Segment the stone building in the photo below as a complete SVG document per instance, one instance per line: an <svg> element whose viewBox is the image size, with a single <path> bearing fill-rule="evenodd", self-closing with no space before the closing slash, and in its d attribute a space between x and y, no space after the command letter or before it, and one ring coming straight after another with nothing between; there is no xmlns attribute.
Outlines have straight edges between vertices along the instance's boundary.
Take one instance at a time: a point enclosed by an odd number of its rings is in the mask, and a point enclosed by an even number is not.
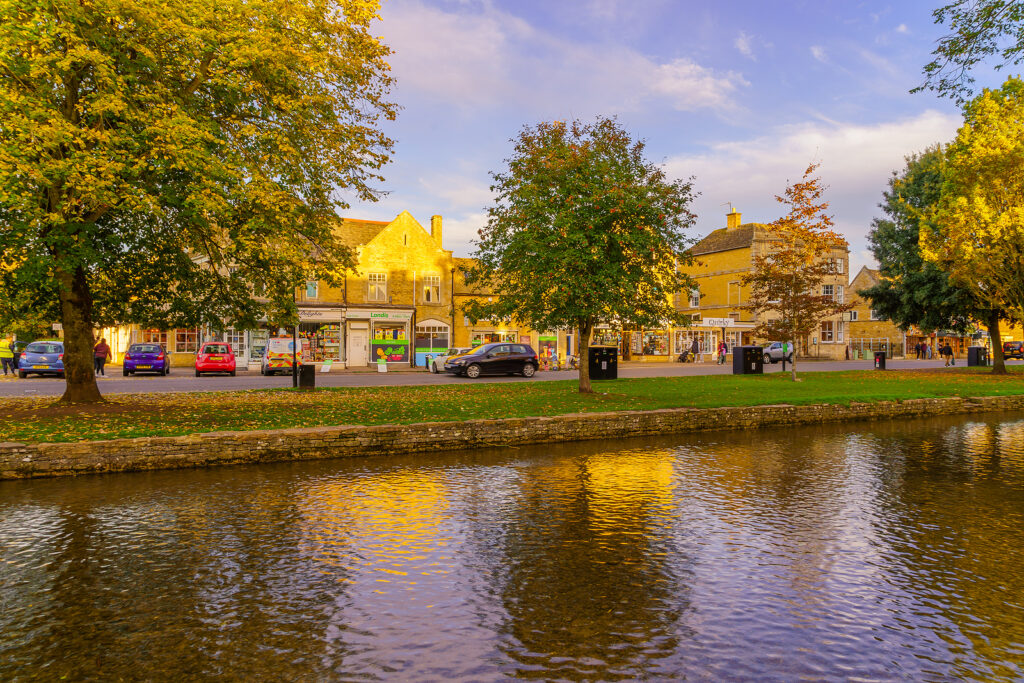
<svg viewBox="0 0 1024 683"><path fill-rule="evenodd" d="M677 309L692 316L693 324L689 330L675 330L675 346L680 347L696 335L704 348L713 350L723 337L729 347L772 341L753 338L753 330L758 321L753 312L745 309L750 299L749 287L741 285L742 277L752 271L754 257L768 253L775 239L768 225L757 223L742 223L742 214L734 209L726 217L726 226L713 231L690 249L696 263L683 269L696 280L697 288L691 292L678 294ZM804 340L797 340L800 355L807 357L845 358L847 329L841 314L824 319L817 331ZM843 303L847 294L849 253L848 245L844 242L832 249L828 257L836 261L836 274L824 281L822 292Z"/></svg>

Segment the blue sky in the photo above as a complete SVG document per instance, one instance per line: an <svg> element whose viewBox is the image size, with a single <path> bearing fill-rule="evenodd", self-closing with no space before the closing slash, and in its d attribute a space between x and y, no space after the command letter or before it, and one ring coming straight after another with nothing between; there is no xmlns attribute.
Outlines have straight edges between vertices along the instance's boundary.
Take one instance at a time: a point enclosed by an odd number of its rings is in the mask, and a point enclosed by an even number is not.
<svg viewBox="0 0 1024 683"><path fill-rule="evenodd" d="M744 221L772 222L783 210L773 199L813 161L819 162L838 229L850 240L852 273L862 265L873 265L865 240L890 172L903 166L903 156L952 137L962 120L954 104L931 93L908 94L921 80L921 70L943 30L931 20L932 2L782 1L592 0L385 0L375 30L393 50L394 100L403 107L396 122L385 129L396 141L393 162L385 169L387 197L374 204L354 204L344 215L384 221L407 209L425 226L433 213L445 216L445 246L467 257L490 200L490 171L501 169L519 129L540 121L615 115L629 132L646 140L649 159L663 164L673 177L694 177L697 190L695 238L724 225L728 201L743 213Z"/></svg>

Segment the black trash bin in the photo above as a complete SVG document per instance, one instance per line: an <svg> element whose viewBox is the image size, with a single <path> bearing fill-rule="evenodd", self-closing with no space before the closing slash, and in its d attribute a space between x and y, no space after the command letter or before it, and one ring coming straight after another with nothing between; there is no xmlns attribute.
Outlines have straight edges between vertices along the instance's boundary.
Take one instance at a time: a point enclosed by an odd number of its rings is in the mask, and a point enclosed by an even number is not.
<svg viewBox="0 0 1024 683"><path fill-rule="evenodd" d="M617 379L617 365L618 347L596 347L592 346L588 348L588 362L589 376L591 380L612 380Z"/></svg>
<svg viewBox="0 0 1024 683"><path fill-rule="evenodd" d="M763 359L764 351L763 347L757 346L735 346L733 349L733 374L763 374Z"/></svg>
<svg viewBox="0 0 1024 683"><path fill-rule="evenodd" d="M299 389L315 389L315 380L316 366L312 364L303 364L299 366Z"/></svg>
<svg viewBox="0 0 1024 683"><path fill-rule="evenodd" d="M973 346L967 348L967 367L983 367L989 365L989 356L987 347L979 346Z"/></svg>
<svg viewBox="0 0 1024 683"><path fill-rule="evenodd" d="M879 370L886 370L886 352L882 351L878 351L874 353L874 369Z"/></svg>

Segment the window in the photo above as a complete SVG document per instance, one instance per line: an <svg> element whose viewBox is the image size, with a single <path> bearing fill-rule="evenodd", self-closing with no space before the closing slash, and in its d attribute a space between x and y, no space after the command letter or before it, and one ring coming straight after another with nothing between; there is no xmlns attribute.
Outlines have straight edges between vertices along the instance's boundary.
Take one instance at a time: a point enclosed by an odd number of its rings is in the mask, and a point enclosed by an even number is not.
<svg viewBox="0 0 1024 683"><path fill-rule="evenodd" d="M517 344L512 346L512 353L517 354L527 354L526 346Z"/></svg>
<svg viewBox="0 0 1024 683"><path fill-rule="evenodd" d="M832 343L834 340L834 323L831 321L822 321L820 329L820 339L822 343Z"/></svg>
<svg viewBox="0 0 1024 683"><path fill-rule="evenodd" d="M836 340L839 344L844 341L844 325L842 321L840 321L835 323L836 329Z"/></svg>
<svg viewBox="0 0 1024 683"><path fill-rule="evenodd" d="M429 303L440 303L440 276L435 275L433 276L426 276L423 278L424 282L424 302Z"/></svg>
<svg viewBox="0 0 1024 683"><path fill-rule="evenodd" d="M175 350L178 352L195 353L198 349L199 330L195 328L189 329L179 329L175 330Z"/></svg>
<svg viewBox="0 0 1024 683"><path fill-rule="evenodd" d="M835 259L829 258L828 262L831 267L832 271L836 274L843 274L845 268L843 259Z"/></svg>
<svg viewBox="0 0 1024 683"><path fill-rule="evenodd" d="M142 335L142 341L145 343L155 343L160 344L166 347L167 341L167 332L165 331L151 329L149 330L143 330Z"/></svg>
<svg viewBox="0 0 1024 683"><path fill-rule="evenodd" d="M694 288L689 295L689 306L692 308L697 308L700 306L700 302L701 296L699 288Z"/></svg>
<svg viewBox="0 0 1024 683"><path fill-rule="evenodd" d="M235 356L240 358L245 357L246 353L245 334L244 330L238 330L232 327L228 327L225 333L225 339L231 346L234 351Z"/></svg>
<svg viewBox="0 0 1024 683"><path fill-rule="evenodd" d="M305 299L316 299L318 296L318 281L313 280L311 281L307 281L306 284Z"/></svg>
<svg viewBox="0 0 1024 683"><path fill-rule="evenodd" d="M833 299L835 295L835 290L834 285L822 285L821 295L828 298Z"/></svg>
<svg viewBox="0 0 1024 683"><path fill-rule="evenodd" d="M370 301L386 301L386 283L387 277L385 273L369 273L367 277L368 281L368 294L367 299Z"/></svg>
<svg viewBox="0 0 1024 683"><path fill-rule="evenodd" d="M858 312L855 310L851 310L849 313L849 319L852 323L853 322L858 320Z"/></svg>
<svg viewBox="0 0 1024 683"><path fill-rule="evenodd" d="M836 290L835 301L840 304L844 303L844 286L840 285L835 285Z"/></svg>
<svg viewBox="0 0 1024 683"><path fill-rule="evenodd" d="M879 315L876 310L872 309L870 311L869 319L873 321L879 320L881 319Z"/></svg>

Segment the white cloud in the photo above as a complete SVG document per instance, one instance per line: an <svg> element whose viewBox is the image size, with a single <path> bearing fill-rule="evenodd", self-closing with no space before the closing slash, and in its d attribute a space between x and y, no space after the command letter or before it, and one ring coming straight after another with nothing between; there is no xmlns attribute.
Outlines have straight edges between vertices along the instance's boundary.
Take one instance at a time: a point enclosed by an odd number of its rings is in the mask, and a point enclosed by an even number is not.
<svg viewBox="0 0 1024 683"><path fill-rule="evenodd" d="M740 53L749 58L756 61L756 57L754 54L752 44L752 37L743 31L742 30L734 41L734 45Z"/></svg>
<svg viewBox="0 0 1024 683"><path fill-rule="evenodd" d="M895 32L902 34L909 34L909 29L907 25L901 23L896 27Z"/></svg>
<svg viewBox="0 0 1024 683"><path fill-rule="evenodd" d="M810 47L810 51L815 60L823 63L827 63L827 55L825 49L821 46L814 45Z"/></svg>
<svg viewBox="0 0 1024 683"><path fill-rule="evenodd" d="M734 96L739 88L749 85L740 73L715 71L686 58L662 63L624 45L575 43L543 31L488 4L449 12L422 4L422 0L396 0L384 7L381 27L385 41L395 52L390 61L400 89L466 109L494 108L511 106L585 116L595 112L614 113L637 109L650 100L663 100L679 111L735 109Z"/></svg>
<svg viewBox="0 0 1024 683"><path fill-rule="evenodd" d="M787 182L799 179L809 162L821 162L819 173L829 188L826 194L837 228L851 243L851 259L862 258L871 219L879 214L877 207L891 172L904 167L904 157L936 143L951 140L961 122L960 117L931 110L910 118L871 125L850 124L821 120L781 127L764 136L714 144L704 153L671 158L665 166L671 177L695 177L695 188L702 193L694 207L698 215L696 235L703 235L724 225L726 208L720 205L730 201L744 214L744 221L771 222L785 210L773 198L784 191Z"/></svg>

